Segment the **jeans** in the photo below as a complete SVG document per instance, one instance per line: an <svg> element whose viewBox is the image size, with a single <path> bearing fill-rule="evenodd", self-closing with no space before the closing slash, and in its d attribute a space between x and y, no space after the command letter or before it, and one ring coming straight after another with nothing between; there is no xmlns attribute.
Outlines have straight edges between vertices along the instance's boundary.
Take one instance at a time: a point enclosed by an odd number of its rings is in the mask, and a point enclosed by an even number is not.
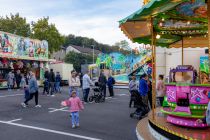
<svg viewBox="0 0 210 140"><path fill-rule="evenodd" d="M87 102L88 102L88 97L90 89L91 88L88 88L83 90L84 94L84 101Z"/></svg>
<svg viewBox="0 0 210 140"><path fill-rule="evenodd" d="M56 82L55 85L56 92L61 92L60 86L60 82Z"/></svg>
<svg viewBox="0 0 210 140"><path fill-rule="evenodd" d="M49 87L48 95L50 91L50 93L52 96L54 92L54 85L55 83L54 82L50 82Z"/></svg>
<svg viewBox="0 0 210 140"><path fill-rule="evenodd" d="M79 91L78 87L69 87L69 95L71 98L72 91L76 91L77 97L79 97Z"/></svg>
<svg viewBox="0 0 210 140"><path fill-rule="evenodd" d="M102 85L101 88L104 98L106 98L106 85Z"/></svg>
<svg viewBox="0 0 210 140"><path fill-rule="evenodd" d="M79 112L71 112L72 123L72 127L74 125L79 125Z"/></svg>
<svg viewBox="0 0 210 140"><path fill-rule="evenodd" d="M110 96L114 96L114 93L113 86L108 86L109 91L110 95Z"/></svg>
<svg viewBox="0 0 210 140"><path fill-rule="evenodd" d="M38 105L38 91L34 92L36 93L30 93L30 97L27 99L26 99L24 103L27 105L28 104L28 100L29 101L34 98L32 97L35 96L35 104Z"/></svg>

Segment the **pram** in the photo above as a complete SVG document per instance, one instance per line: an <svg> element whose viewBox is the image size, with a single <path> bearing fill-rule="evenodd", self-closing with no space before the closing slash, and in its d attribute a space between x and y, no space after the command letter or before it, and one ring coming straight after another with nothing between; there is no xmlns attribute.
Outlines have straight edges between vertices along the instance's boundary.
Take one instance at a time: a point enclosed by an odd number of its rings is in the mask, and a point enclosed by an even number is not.
<svg viewBox="0 0 210 140"><path fill-rule="evenodd" d="M95 101L95 103L104 102L105 100L101 89L98 83L99 82L96 82L94 87L92 87L93 93L90 97L89 95L89 102L91 102Z"/></svg>
<svg viewBox="0 0 210 140"><path fill-rule="evenodd" d="M135 112L130 114L130 117L133 118L139 119L139 120L143 118L148 112L148 107L142 102L142 98L138 92L133 92L132 94L134 95L132 95L134 99L134 107L136 108Z"/></svg>

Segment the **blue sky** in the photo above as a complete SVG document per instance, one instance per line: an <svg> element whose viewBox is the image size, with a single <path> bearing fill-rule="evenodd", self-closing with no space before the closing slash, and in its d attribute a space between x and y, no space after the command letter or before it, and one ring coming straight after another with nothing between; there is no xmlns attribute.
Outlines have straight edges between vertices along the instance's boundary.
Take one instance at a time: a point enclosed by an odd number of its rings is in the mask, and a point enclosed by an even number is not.
<svg viewBox="0 0 210 140"><path fill-rule="evenodd" d="M124 39L128 40L118 27L119 25L117 21L127 16L137 10L142 6L142 0L0 0L0 16L8 15L11 13L15 13L19 12L21 16L27 17L28 22L35 21L40 18L49 16L50 22L55 24L58 29L61 33L66 35L69 34L73 34L93 38L99 42L112 45L116 42Z"/></svg>

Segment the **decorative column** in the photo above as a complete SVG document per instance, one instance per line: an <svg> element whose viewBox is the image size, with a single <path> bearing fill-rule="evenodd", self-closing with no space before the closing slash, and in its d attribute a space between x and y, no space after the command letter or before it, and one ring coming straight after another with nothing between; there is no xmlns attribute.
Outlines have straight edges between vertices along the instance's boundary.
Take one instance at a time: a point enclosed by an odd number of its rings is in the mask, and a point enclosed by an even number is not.
<svg viewBox="0 0 210 140"><path fill-rule="evenodd" d="M209 71L210 69L210 0L207 0L207 11L208 25L208 46L209 60ZM209 76L210 78L210 75Z"/></svg>
<svg viewBox="0 0 210 140"><path fill-rule="evenodd" d="M153 18L151 18L151 33L152 37L151 38L152 54L152 114L153 120L155 119L155 115L156 101L156 34L154 30L153 23Z"/></svg>

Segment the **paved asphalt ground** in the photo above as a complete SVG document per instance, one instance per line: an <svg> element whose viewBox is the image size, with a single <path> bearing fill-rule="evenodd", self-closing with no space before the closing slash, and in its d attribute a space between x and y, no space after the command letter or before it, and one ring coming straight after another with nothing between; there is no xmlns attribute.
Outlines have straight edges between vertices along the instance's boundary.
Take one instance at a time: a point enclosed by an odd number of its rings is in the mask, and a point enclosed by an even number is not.
<svg viewBox="0 0 210 140"><path fill-rule="evenodd" d="M29 108L23 108L20 104L24 99L22 91L14 91L0 90L0 140L92 140L99 140L97 139L106 140L136 140L135 130L138 120L133 119L129 118L129 114L135 110L128 108L129 97L127 89L115 89L115 98L108 98L105 103L98 103L100 104L93 103L85 104L85 110L80 113L80 128L74 129L71 128L71 119L68 112L66 108L60 106L60 102L63 100L68 99L68 91L67 87L63 89L63 94L58 94L54 97L44 96L40 94L39 99L39 103L43 106L40 108L34 108L34 99L29 102Z"/></svg>

